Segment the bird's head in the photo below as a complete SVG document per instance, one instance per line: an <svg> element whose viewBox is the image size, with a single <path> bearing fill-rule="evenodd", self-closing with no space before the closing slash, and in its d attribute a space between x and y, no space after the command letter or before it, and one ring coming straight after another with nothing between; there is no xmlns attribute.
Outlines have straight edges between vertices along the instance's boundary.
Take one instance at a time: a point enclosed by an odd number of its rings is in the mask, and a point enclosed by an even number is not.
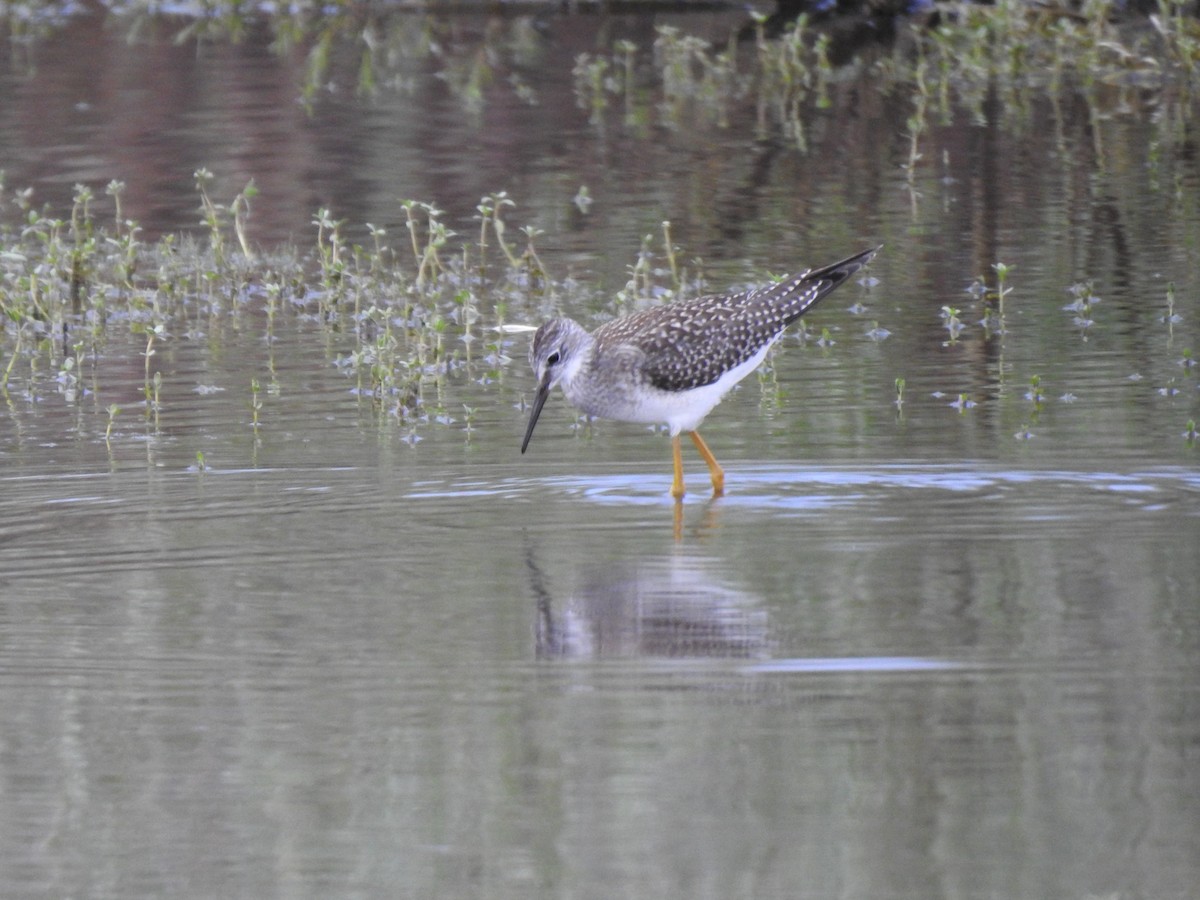
<svg viewBox="0 0 1200 900"><path fill-rule="evenodd" d="M522 454L526 451L539 415L551 389L564 380L569 383L581 367L585 350L590 338L585 329L570 318L557 318L544 323L534 334L529 353L530 364L537 379L537 388L521 449Z"/></svg>

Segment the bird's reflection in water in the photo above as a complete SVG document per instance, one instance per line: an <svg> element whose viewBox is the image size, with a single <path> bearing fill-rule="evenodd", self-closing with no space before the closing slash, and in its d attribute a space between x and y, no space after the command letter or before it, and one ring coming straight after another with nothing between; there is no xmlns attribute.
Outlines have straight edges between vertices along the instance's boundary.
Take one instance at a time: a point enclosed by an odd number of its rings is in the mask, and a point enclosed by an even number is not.
<svg viewBox="0 0 1200 900"><path fill-rule="evenodd" d="M564 597L553 596L531 554L528 561L536 600L536 651L539 658L726 658L755 659L767 657L769 648L767 615L755 597L722 584L708 560L683 557L648 558L635 563L598 564L579 571L576 586Z"/></svg>

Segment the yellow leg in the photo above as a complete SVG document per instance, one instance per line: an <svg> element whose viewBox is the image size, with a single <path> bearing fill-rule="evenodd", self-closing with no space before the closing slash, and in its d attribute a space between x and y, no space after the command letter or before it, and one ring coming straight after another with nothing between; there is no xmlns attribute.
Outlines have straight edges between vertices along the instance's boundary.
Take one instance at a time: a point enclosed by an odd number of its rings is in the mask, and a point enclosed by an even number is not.
<svg viewBox="0 0 1200 900"><path fill-rule="evenodd" d="M690 435L699 453L709 467L713 488L713 497L722 496L724 491L724 472L715 457L697 431L691 431ZM682 489L681 479L679 485Z"/></svg>
<svg viewBox="0 0 1200 900"><path fill-rule="evenodd" d="M671 437L674 467L674 477L671 492L672 495L677 501L682 499L685 493L683 475L680 438L678 434Z"/></svg>

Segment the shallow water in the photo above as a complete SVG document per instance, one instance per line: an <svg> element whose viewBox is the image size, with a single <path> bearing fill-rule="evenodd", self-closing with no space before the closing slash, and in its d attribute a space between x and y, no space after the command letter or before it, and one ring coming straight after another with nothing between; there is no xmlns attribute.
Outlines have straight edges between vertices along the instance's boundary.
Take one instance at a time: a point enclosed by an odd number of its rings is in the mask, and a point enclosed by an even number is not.
<svg viewBox="0 0 1200 900"><path fill-rule="evenodd" d="M4 478L2 520L6 821L3 837L13 895L385 893L509 896L624 890L715 896L845 895L1084 896L1105 892L1184 897L1191 891L1197 643L1195 515L1200 479L1192 469L1132 472L1024 471L985 466L730 467L738 492L685 508L682 538L675 539L662 476L523 476L495 467L456 466L444 474L364 466L187 472L154 470Z"/></svg>
<svg viewBox="0 0 1200 900"><path fill-rule="evenodd" d="M114 323L94 342L70 391L51 367L16 381L0 412L0 883L4 896L843 897L1191 897L1200 878L1200 558L1200 468L1182 434L1200 396L1185 350L1198 346L1196 160L1184 152L1150 154L1162 122L1071 107L1054 129L946 128L913 196L900 169L904 114L853 82L838 88L833 111L813 114L808 152L752 128L753 110L732 110L732 127L591 125L562 77L574 55L623 30L645 37L648 19L568 17L539 28L504 25L543 54L519 69L542 103L528 108L498 79L477 114L419 65L415 92L320 100L312 120L293 106L300 64L267 56L262 33L239 46L151 44L157 55L123 53L122 32L74 29L36 47L37 66L11 46L1 51L0 130L9 182L50 194L80 178L129 181L128 212L154 233L192 225L191 167L207 165L236 191L252 173L264 191L253 218L255 240L305 239L315 205L331 204L353 224L400 222L399 197L437 201L465 234L479 195L506 188L541 228L546 265L612 291L647 233L669 218L688 257L703 256L714 287L885 242L868 281L844 287L810 317L835 343L787 338L761 378L751 377L709 418L703 433L727 469L727 497L709 500L703 464L684 454L690 494L676 517L666 436L633 425L579 422L555 395L524 458L517 452L532 385L519 335L497 380L467 363L427 387L428 420L404 423L372 406L337 362L353 340L288 307L269 336L256 304L172 332L158 348L164 387L157 421L144 415L144 341ZM999 259L1014 264L1004 337L984 335L969 284ZM1102 298L1087 329L1073 322L1068 286L1090 277ZM965 333L951 342L939 309L961 306ZM581 182L598 201L587 218L569 212ZM265 384L259 428L250 422L251 378ZM1164 322L1166 283L1175 282L1180 323ZM531 300L508 319L535 322L546 312ZM483 27L468 17L450 29L464 43ZM158 102L127 113L151 83ZM122 406L107 441L105 409ZM568 310L594 325L601 308ZM1036 374L1046 399L1026 398Z"/></svg>

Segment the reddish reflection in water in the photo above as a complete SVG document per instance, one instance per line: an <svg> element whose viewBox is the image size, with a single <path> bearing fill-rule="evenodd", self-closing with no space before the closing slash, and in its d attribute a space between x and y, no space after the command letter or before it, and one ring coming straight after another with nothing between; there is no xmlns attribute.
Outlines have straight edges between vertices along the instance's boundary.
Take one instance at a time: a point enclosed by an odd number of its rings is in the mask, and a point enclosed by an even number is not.
<svg viewBox="0 0 1200 900"><path fill-rule="evenodd" d="M215 174L214 197L228 200L253 177L261 190L253 209L252 239L263 244L310 239L312 214L326 206L361 236L365 225L401 226L401 199L433 201L453 227L468 233L481 196L505 190L521 205L513 223L535 221L551 250L594 259L617 247L611 270L620 274L644 235L670 218L690 253L714 260L741 257L746 246L773 258L781 245L793 250L820 215L837 218L837 246L859 243L894 164L878 162L879 154L899 153L904 114L858 83L839 87L838 115L823 115L802 156L771 123L772 114L747 96L731 97L718 124L702 111L660 112L652 95L635 92L633 102L612 98L599 118L582 108L570 74L581 54L596 54L624 37L639 48L638 91L646 76L657 26L673 22L722 46L745 18L737 13L688 15L564 16L545 19L469 17L435 21L411 15L373 24L402 58L384 74L391 81L368 97L356 91L362 47L352 40L333 40L329 65L308 109L301 101L312 43L281 50L270 26L253 25L239 42L175 40L186 23L117 21L106 25L86 16L0 62L0 138L10 187L35 187L34 202L66 209L74 183L89 183L100 197L96 209L112 209L100 189L112 178L126 182L122 213L142 225L144 238L199 227L193 171L204 166ZM821 196L835 183L848 188L835 213ZM571 201L585 184L596 202L585 216Z"/></svg>

